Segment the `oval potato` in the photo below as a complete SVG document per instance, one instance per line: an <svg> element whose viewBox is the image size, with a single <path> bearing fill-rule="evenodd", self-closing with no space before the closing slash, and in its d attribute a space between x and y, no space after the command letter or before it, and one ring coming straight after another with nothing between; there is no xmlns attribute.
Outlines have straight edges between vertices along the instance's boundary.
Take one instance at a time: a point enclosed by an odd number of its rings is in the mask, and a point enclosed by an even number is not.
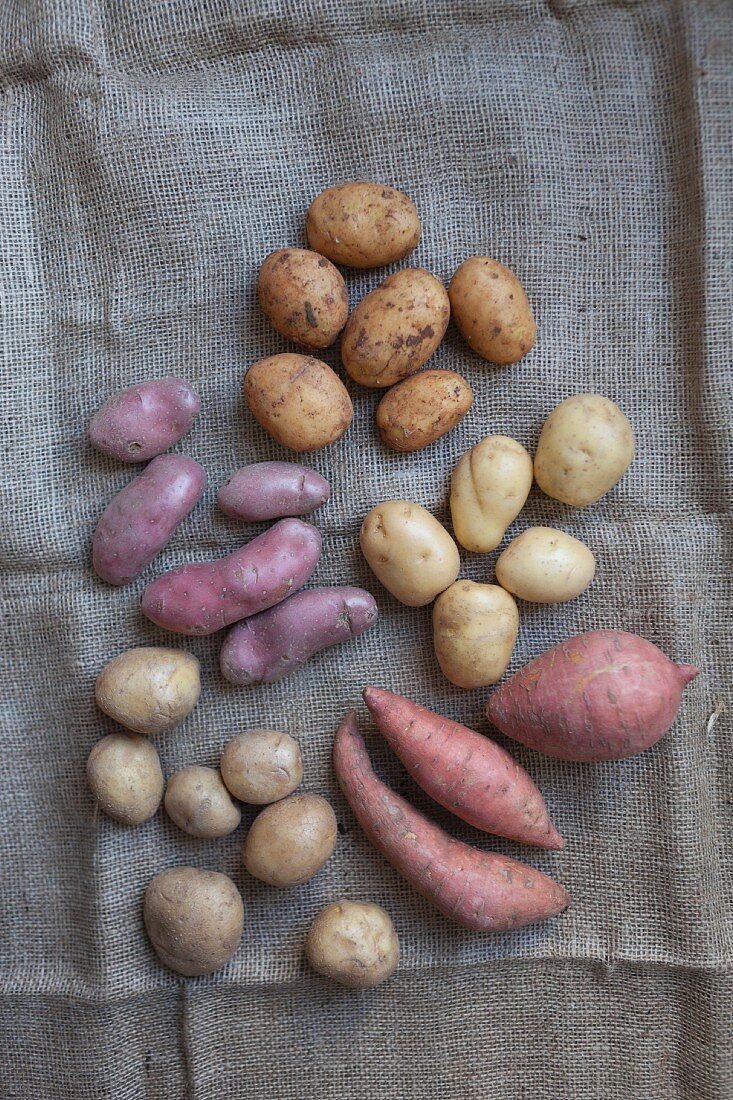
<svg viewBox="0 0 733 1100"><path fill-rule="evenodd" d="M413 452L428 446L454 428L466 415L473 402L473 392L467 381L455 372L438 369L423 371L403 381L388 391L377 406L376 419L382 441L394 451Z"/></svg>
<svg viewBox="0 0 733 1100"><path fill-rule="evenodd" d="M183 650L161 647L137 647L121 653L105 665L96 681L96 701L101 710L114 720L140 734L151 735L167 731L180 723L191 712L200 695L200 679L199 662L195 656Z"/></svg>
<svg viewBox="0 0 733 1100"><path fill-rule="evenodd" d="M349 988L361 989L372 988L389 978L395 972L399 958L399 942L389 914L377 904L341 899L320 911L313 922L306 938L305 953L310 964L316 972Z"/></svg>
<svg viewBox="0 0 733 1100"><path fill-rule="evenodd" d="M100 808L106 815L123 824L136 826L150 819L156 812L163 796L164 780L159 756L153 744L145 737L123 733L115 733L103 738L93 746L88 759L86 771L88 783Z"/></svg>
<svg viewBox="0 0 733 1100"><path fill-rule="evenodd" d="M482 687L498 682L506 669L515 645L519 622L516 604L509 593L497 585L476 583L469 580L458 580L437 598L433 611L434 646L437 658L444 675L453 683L464 688Z"/></svg>
<svg viewBox="0 0 733 1100"><path fill-rule="evenodd" d="M419 370L435 352L446 330L450 315L449 298L441 282L422 268L407 268L394 273L359 303L351 313L342 336L341 355L344 368L353 380L367 387L388 387Z"/></svg>
<svg viewBox="0 0 733 1100"><path fill-rule="evenodd" d="M355 268L369 268L385 265L402 259L415 249L419 240L421 227L417 209L405 193L377 183L356 181L326 189L313 200L306 217L306 231L310 247L336 263Z"/></svg>
<svg viewBox="0 0 733 1100"><path fill-rule="evenodd" d="M555 407L542 428L534 463L534 475L539 487L549 496L569 505L582 506L595 502L616 485L633 460L635 449L633 432L629 421L613 401L598 394L579 394L569 398Z"/></svg>
<svg viewBox="0 0 733 1100"><path fill-rule="evenodd" d="M523 446L515 440L505 436L489 436L482 440L462 456L453 471L451 482L450 505L455 536L461 545L473 552L484 553L496 548L500 543L507 528L524 506L532 484L533 474L532 459Z"/></svg>
<svg viewBox="0 0 733 1100"><path fill-rule="evenodd" d="M360 545L367 562L381 583L401 602L409 606L425 606L456 579L460 566L458 548L446 530L426 509L419 505L405 500L388 500L374 507L363 521L360 533Z"/></svg>
<svg viewBox="0 0 733 1100"><path fill-rule="evenodd" d="M301 750L297 741L286 733L263 729L256 729L238 734L228 742L222 753L220 767L223 780L229 791L241 801L250 804L263 805L275 802L292 793L302 783L303 769Z"/></svg>
<svg viewBox="0 0 733 1100"><path fill-rule="evenodd" d="M163 964L173 970L187 976L196 976L211 973L225 964L235 952L243 933L244 911L241 897L232 880L222 873L184 866L171 868L155 876L146 890L143 907L144 923L153 948Z"/></svg>
<svg viewBox="0 0 733 1100"><path fill-rule="evenodd" d="M281 887L300 885L310 880L332 855L337 841L337 824L334 812L327 800L319 795L305 793L292 795L268 806L260 812L248 832L244 845L244 860L247 871L255 877L270 885Z"/></svg>
<svg viewBox="0 0 733 1100"><path fill-rule="evenodd" d="M282 445L296 452L308 452L318 450L340 439L348 429L353 416L353 406L345 386L328 365L313 357L292 353L282 353L261 360L251 366L244 379L244 394L249 408L256 420Z"/></svg>
<svg viewBox="0 0 733 1100"><path fill-rule="evenodd" d="M348 315L348 296L343 276L326 257L316 252L299 248L281 248L269 254L260 268L257 287L260 305L265 315L276 330L286 337L310 348L321 349L333 344L346 322Z"/></svg>
<svg viewBox="0 0 733 1100"><path fill-rule="evenodd" d="M499 557L495 567L496 577L502 587L521 599L532 602L549 603L565 602L576 597L590 585L595 573L595 560L591 551L584 543L562 531L546 527L531 527L513 539Z"/></svg>
<svg viewBox="0 0 733 1100"><path fill-rule="evenodd" d="M482 255L465 260L455 272L448 289L452 313L457 326L470 347L480 356L493 364L504 365L516 362L531 350L535 342L536 328L534 317L524 288L512 271L494 259Z"/></svg>
<svg viewBox="0 0 733 1100"><path fill-rule="evenodd" d="M189 766L173 774L168 781L165 794L164 803L167 814L180 829L192 836L202 838L216 838L228 835L238 827L241 817L240 811L231 798L218 771L209 767Z"/></svg>

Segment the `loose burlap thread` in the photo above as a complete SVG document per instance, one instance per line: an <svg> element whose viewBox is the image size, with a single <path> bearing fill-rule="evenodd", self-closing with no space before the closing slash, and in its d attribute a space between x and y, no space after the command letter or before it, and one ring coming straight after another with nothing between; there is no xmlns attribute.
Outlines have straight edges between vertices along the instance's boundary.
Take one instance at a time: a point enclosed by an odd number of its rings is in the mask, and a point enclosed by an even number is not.
<svg viewBox="0 0 733 1100"><path fill-rule="evenodd" d="M730 681L731 662L731 9L728 3L491 0L254 2L25 0L0 11L0 183L2 314L2 596L5 673L1 687L5 776L0 944L0 1093L11 1098L175 1097L564 1098L699 1100L732 1096ZM287 455L252 422L240 395L247 364L288 347L257 311L255 272L270 249L304 242L304 210L321 188L356 177L389 182L409 192L422 214L423 238L412 260L447 281L462 258L485 252L512 266L526 286L538 320L537 346L521 364L496 370L475 359L452 328L432 362L465 374L476 392L472 411L452 434L415 456L388 453L372 424L377 395L351 385L355 422L344 440L311 458L332 485L332 499L317 515L325 547L313 584L363 583L380 601L379 626L344 648L326 651L284 682L247 690L230 688L218 674L219 637L184 642L203 661L203 698L187 722L157 742L166 774L188 763L215 764L223 744L239 729L261 725L285 729L302 739L307 786L334 801L342 831L334 858L308 886L281 893L245 877L240 860L241 833L213 843L186 838L164 815L130 831L95 813L83 776L90 746L113 728L94 707L93 681L102 664L125 647L172 641L140 616L141 587L163 568L228 552L262 529L229 521L215 510L215 490L237 465ZM618 487L589 509L568 509L534 489L510 536L533 524L556 525L589 543L599 563L592 589L565 607L524 606L512 669L573 632L613 625L643 634L673 658L701 665L673 730L656 748L628 762L587 765L556 762L504 741L537 781L568 844L564 853L542 853L478 834L434 805L408 779L359 711L380 774L458 837L529 861L566 884L575 902L563 917L506 936L479 936L444 921L371 850L335 786L328 763L333 731L366 682L378 682L488 733L483 692L461 692L441 677L432 652L429 611L398 606L373 579L358 551L358 526L371 505L391 496L418 500L446 523L448 475L459 454L487 433L510 434L532 450L547 412L565 396L600 391L620 403L635 427L638 457ZM97 582L89 567L89 537L106 502L135 473L87 448L85 422L108 394L139 380L181 373L202 392L203 414L177 449L202 461L210 478L205 499L138 583L119 591ZM246 934L233 960L213 977L182 981L156 963L141 925L141 894L155 872L179 863L225 870L243 891ZM379 990L349 994L309 973L300 956L304 931L320 906L342 895L376 900L392 913L403 947L399 973ZM464 555L463 576L490 581L495 556ZM377 271L346 275L352 305L385 276Z"/></svg>

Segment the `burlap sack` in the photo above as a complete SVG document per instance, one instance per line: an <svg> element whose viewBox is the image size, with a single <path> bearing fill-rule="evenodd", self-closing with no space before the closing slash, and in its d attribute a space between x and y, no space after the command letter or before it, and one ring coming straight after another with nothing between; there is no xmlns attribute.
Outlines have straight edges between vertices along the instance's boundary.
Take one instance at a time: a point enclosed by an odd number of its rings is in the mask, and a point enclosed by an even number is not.
<svg viewBox="0 0 733 1100"><path fill-rule="evenodd" d="M300 0L296 3L169 0L7 0L0 10L2 429L3 786L0 933L0 1093L7 1098L236 1097L665 1100L731 1097L731 783L728 715L708 719L725 702L731 667L731 61L731 3L536 2ZM275 686L233 690L218 676L218 637L190 642L203 664L205 691L195 714L159 744L166 773L190 762L213 763L233 732L260 724L288 729L303 740L308 786L334 800L343 833L329 866L304 888L280 893L244 877L239 834L215 843L188 839L163 815L132 831L95 814L83 777L89 747L111 727L94 708L93 678L109 657L134 644L170 641L139 614L142 584L162 568L232 550L258 530L225 520L214 507L215 489L238 464L286 455L253 424L240 395L246 365L286 346L259 314L253 290L258 263L275 246L303 243L304 210L320 188L356 177L404 186L422 212L423 238L413 260L447 280L461 258L484 251L513 266L528 289L540 326L536 350L515 368L483 366L452 330L434 360L468 377L477 399L461 427L416 457L386 453L372 427L376 395L352 387L356 418L345 440L312 458L334 489L318 519L326 545L315 583L365 583L380 600L380 625ZM513 532L533 523L555 524L588 541L600 563L592 590L566 607L525 607L513 667L571 633L599 626L627 627L704 670L687 691L675 730L653 750L624 763L573 766L510 746L540 785L568 845L564 853L543 854L479 835L434 806L409 781L363 718L375 764L390 781L459 837L529 860L567 884L575 903L567 916L510 935L472 935L439 917L369 847L336 789L328 765L333 730L366 681L376 681L486 731L482 692L460 692L438 674L430 642L430 612L397 606L375 582L358 553L357 526L373 503L406 495L447 518L447 477L457 457L485 433L507 433L532 448L546 414L563 397L594 390L617 400L635 425L639 456L617 490L584 511L559 506L535 489ZM205 500L140 582L118 592L96 581L89 568L89 539L104 504L134 473L87 448L85 422L108 394L139 379L181 372L201 390L204 412L179 449L204 463L211 483ZM244 942L229 966L211 978L181 981L156 963L141 926L141 894L153 873L182 862L228 871L242 890L247 914ZM375 992L348 993L309 974L300 956L303 932L320 906L340 895L375 899L391 911L404 947L399 975ZM381 280L383 271L347 276L352 303ZM494 557L466 556L464 575L489 579Z"/></svg>

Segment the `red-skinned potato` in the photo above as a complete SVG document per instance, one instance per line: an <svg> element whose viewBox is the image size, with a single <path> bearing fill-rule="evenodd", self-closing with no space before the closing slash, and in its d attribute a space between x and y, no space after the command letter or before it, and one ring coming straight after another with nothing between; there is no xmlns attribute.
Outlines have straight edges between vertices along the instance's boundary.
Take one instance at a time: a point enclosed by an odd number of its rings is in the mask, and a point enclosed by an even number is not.
<svg viewBox="0 0 733 1100"><path fill-rule="evenodd" d="M220 509L229 517L250 522L256 522L285 517L296 517L310 513L329 499L330 487L325 478L310 468L294 463L278 461L269 461L249 465L234 472L218 492L217 499Z"/></svg>
<svg viewBox="0 0 733 1100"><path fill-rule="evenodd" d="M188 432L200 410L201 404L199 394L182 378L170 377L144 382L113 395L90 420L88 431L89 442L97 449L123 462L134 463L146 461L170 448Z"/></svg>

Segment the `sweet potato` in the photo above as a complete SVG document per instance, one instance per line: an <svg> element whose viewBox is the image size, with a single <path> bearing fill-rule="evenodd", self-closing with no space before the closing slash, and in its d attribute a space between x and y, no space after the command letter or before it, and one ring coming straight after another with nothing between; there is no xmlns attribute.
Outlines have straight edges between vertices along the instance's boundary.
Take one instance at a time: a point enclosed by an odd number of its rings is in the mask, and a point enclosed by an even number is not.
<svg viewBox="0 0 733 1100"><path fill-rule="evenodd" d="M201 407L200 397L185 379L174 377L145 381L113 395L92 418L88 427L88 439L95 448L124 462L135 463L146 461L163 452L180 440L189 430Z"/></svg>
<svg viewBox="0 0 733 1100"><path fill-rule="evenodd" d="M280 602L303 585L312 575L320 555L322 540L319 531L313 526L296 519L283 519L240 549L224 558L198 564L189 564L173 569L152 581L145 589L142 599L143 612L156 624L174 632L190 635L208 635L240 619L257 613Z"/></svg>
<svg viewBox="0 0 733 1100"><path fill-rule="evenodd" d="M653 745L673 724L685 685L698 675L699 669L691 665L675 665L653 643L624 631L600 630L576 635L540 655L502 685L489 698L486 709L490 721L506 735L530 747L560 759L587 761L621 759L634 755Z"/></svg>
<svg viewBox="0 0 733 1100"><path fill-rule="evenodd" d="M350 587L314 588L298 594L278 605L235 625L226 638L221 653L221 670L225 678L235 684L242 685L279 680L302 665L313 655L326 647L344 642L364 632L376 621L378 613L374 598L366 590Z"/></svg>
<svg viewBox="0 0 733 1100"><path fill-rule="evenodd" d="M558 914L568 907L570 899L564 888L533 868L503 856L473 848L451 837L382 783L374 773L352 710L346 717L336 734L333 759L336 776L342 789L366 835L398 872L446 916L473 930L499 932L520 927Z"/></svg>
<svg viewBox="0 0 733 1100"><path fill-rule="evenodd" d="M167 544L179 524L190 512L203 495L207 477L200 464L188 457L177 455L160 455L152 460L148 466L110 501L99 521L93 537L92 556L94 570L104 580L113 585L124 585L135 579Z"/></svg>
<svg viewBox="0 0 733 1100"><path fill-rule="evenodd" d="M383 689L370 686L363 690L364 700L379 730L418 784L436 801L465 821L487 832L545 848L562 849L564 842L551 820L541 794L526 771L501 747L489 739L466 727L443 717L407 699Z"/></svg>
<svg viewBox="0 0 733 1100"><path fill-rule="evenodd" d="M310 468L294 463L278 461L271 461L252 464L236 471L219 491L217 498L220 509L229 517L251 522L257 522L276 518L308 514L328 500L331 488L325 478Z"/></svg>

